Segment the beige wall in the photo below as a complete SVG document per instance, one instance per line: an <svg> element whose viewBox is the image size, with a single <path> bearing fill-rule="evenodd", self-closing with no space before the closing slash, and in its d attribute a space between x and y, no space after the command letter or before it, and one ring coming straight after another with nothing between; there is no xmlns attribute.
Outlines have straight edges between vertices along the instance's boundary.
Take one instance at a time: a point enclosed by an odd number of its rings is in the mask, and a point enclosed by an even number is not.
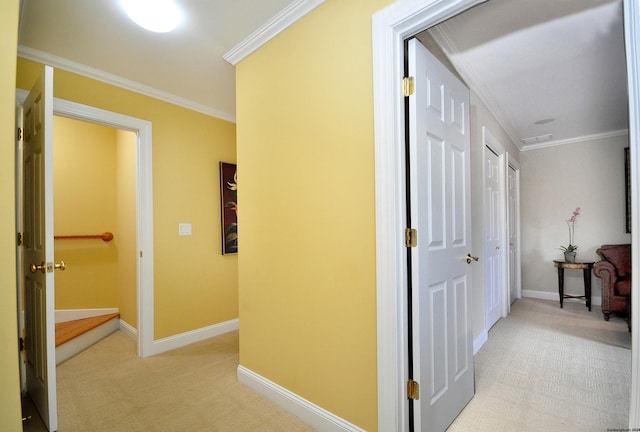
<svg viewBox="0 0 640 432"><path fill-rule="evenodd" d="M630 243L631 237L625 231L625 205L624 148L629 146L627 135L614 138L595 140L523 152L521 156L522 206L522 261L523 289L533 291L532 295L548 294L556 300L558 287L557 272L552 263L553 259L562 259L562 251L558 248L569 243L568 227L565 222L569 218L576 207L581 207L582 211L575 226L575 243L579 246L576 259L597 260L596 249L603 244ZM567 271L565 275L565 288L574 294L583 292L582 273ZM601 297L600 281L594 277L593 296Z"/></svg>
<svg viewBox="0 0 640 432"><path fill-rule="evenodd" d="M0 160L0 233L0 381L2 389L0 393L0 429L4 432L22 432L17 339L16 265L15 192L15 82L19 0L8 0L0 3L0 96Z"/></svg>

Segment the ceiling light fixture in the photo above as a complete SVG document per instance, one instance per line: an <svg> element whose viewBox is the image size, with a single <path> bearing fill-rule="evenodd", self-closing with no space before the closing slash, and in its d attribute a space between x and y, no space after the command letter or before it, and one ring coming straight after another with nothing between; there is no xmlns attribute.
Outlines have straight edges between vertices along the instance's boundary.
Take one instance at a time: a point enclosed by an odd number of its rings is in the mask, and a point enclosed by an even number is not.
<svg viewBox="0 0 640 432"><path fill-rule="evenodd" d="M122 5L129 18L142 28L153 32L164 33L169 32L175 29L182 19L182 13L173 0L121 0Z"/></svg>

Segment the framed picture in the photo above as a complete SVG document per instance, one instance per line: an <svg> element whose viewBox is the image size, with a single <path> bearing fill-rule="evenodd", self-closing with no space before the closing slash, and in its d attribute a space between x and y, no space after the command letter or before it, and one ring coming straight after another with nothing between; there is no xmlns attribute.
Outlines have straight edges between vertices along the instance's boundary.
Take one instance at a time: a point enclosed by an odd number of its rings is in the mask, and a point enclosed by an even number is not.
<svg viewBox="0 0 640 432"><path fill-rule="evenodd" d="M238 252L237 197L237 173L235 164L220 162L220 177L221 199L222 237L222 254L230 254Z"/></svg>
<svg viewBox="0 0 640 432"><path fill-rule="evenodd" d="M631 195L630 164L630 160L629 147L624 148L625 174L625 195L626 213L626 232L631 234Z"/></svg>

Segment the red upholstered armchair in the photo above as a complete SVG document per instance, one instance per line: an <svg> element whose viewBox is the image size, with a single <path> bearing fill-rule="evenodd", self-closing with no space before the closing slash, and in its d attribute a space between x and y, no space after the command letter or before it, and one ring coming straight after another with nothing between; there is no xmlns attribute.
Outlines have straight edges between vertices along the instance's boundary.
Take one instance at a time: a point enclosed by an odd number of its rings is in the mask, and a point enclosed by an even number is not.
<svg viewBox="0 0 640 432"><path fill-rule="evenodd" d="M621 244L619 245L604 245L595 251L603 259L595 264L593 270L595 276L602 279L602 310L605 320L609 320L611 312L621 312L626 314L628 322L630 326L631 267L631 244Z"/></svg>

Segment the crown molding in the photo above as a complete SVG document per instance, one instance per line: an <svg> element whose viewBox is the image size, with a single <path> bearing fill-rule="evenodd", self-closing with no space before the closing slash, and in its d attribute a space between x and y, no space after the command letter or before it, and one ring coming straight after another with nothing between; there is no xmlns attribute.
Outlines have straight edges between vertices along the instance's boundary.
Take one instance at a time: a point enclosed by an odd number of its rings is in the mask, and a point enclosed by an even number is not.
<svg viewBox="0 0 640 432"><path fill-rule="evenodd" d="M589 135L560 140L549 141L542 143L522 145L520 150L523 152L544 148L552 147L569 144L574 144L582 142L605 139L626 135L629 135L629 129L622 129L620 130L611 131L607 132Z"/></svg>
<svg viewBox="0 0 640 432"><path fill-rule="evenodd" d="M83 76L128 90L185 108L227 121L234 123L236 122L235 114L231 114L155 88L97 69L60 57L22 45L18 46L18 56L25 59L53 66L55 68L68 71Z"/></svg>
<svg viewBox="0 0 640 432"><path fill-rule="evenodd" d="M226 61L235 66L235 65L258 49L280 33L285 30L319 6L327 0L297 0L288 6L226 53L222 56Z"/></svg>

